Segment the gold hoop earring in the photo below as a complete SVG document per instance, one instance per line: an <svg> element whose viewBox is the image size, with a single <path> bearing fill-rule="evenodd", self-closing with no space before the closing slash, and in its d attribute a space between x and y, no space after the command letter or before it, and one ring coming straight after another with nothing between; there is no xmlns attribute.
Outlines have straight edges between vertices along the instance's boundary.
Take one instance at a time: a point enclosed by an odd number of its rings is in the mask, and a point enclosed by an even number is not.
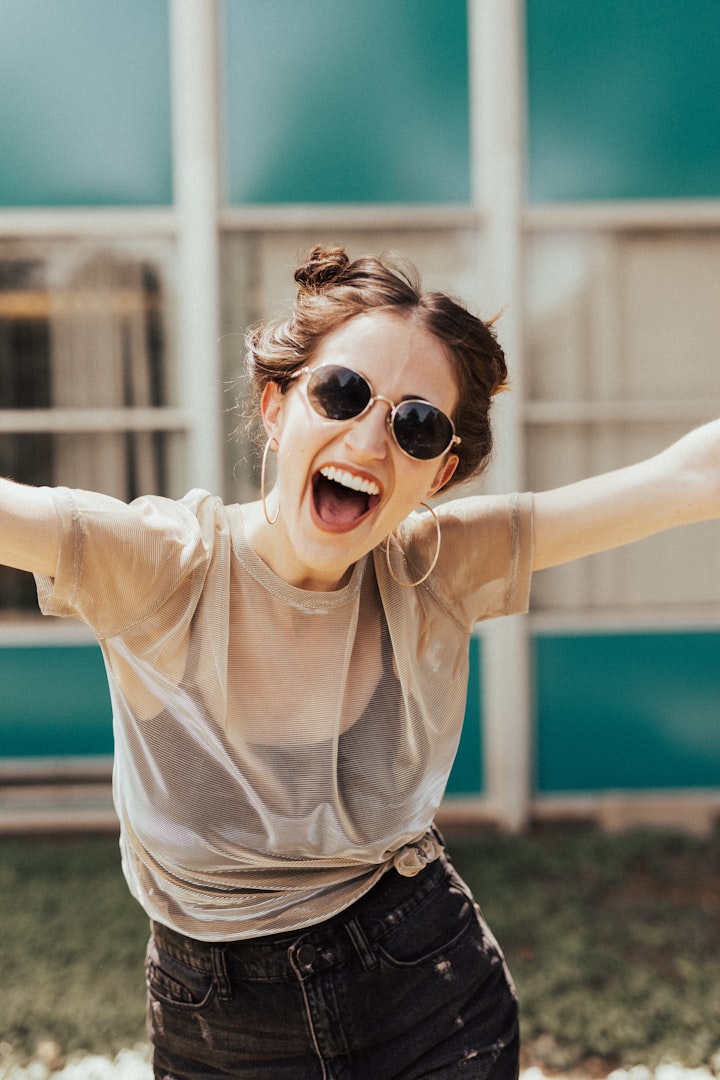
<svg viewBox="0 0 720 1080"><path fill-rule="evenodd" d="M261 499L264 515L267 522L271 526L275 524L278 519L280 511L279 503L273 518L270 517L267 506L266 489L266 475L268 455L273 442L279 447L277 440L274 436L268 439L265 446L262 459L261 472Z"/></svg>
<svg viewBox="0 0 720 1080"><path fill-rule="evenodd" d="M391 576L396 583L404 587L416 587L423 583L430 575L434 569L438 561L441 545L441 532L439 519L433 508L428 504L422 501L421 505L427 509L433 517L436 528L437 536L437 543L434 556L428 569L424 575L416 581L412 582L404 581L397 577L392 568L390 561L390 542L391 534L388 535L385 547L385 554L388 570Z"/></svg>

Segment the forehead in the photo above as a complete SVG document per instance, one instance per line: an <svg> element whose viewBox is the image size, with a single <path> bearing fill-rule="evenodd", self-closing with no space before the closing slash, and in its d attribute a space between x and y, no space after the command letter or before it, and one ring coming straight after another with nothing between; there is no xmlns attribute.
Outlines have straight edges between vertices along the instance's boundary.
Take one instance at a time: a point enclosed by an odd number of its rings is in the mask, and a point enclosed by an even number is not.
<svg viewBox="0 0 720 1080"><path fill-rule="evenodd" d="M367 377L376 392L396 401L411 397L426 398L451 413L457 403L458 391L453 362L445 346L411 317L384 312L372 312L354 316L324 338L312 359L312 364L337 363L352 367Z"/></svg>

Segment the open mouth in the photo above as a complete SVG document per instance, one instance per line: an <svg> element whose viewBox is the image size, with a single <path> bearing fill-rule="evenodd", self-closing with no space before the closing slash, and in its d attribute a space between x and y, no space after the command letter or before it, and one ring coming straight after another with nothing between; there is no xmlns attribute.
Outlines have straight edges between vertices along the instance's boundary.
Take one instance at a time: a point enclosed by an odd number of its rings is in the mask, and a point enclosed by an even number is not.
<svg viewBox="0 0 720 1080"><path fill-rule="evenodd" d="M324 466L313 476L313 496L315 509L320 519L326 526L339 531L351 528L364 518L380 501L380 488L376 482L356 475L348 471L332 466Z"/></svg>

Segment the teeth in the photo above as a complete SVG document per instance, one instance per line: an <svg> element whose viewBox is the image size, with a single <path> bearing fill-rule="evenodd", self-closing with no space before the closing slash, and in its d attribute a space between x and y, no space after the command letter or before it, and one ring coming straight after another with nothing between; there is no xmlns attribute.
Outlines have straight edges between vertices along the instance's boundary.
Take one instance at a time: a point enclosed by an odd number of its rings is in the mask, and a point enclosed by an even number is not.
<svg viewBox="0 0 720 1080"><path fill-rule="evenodd" d="M321 474L328 479L351 489L373 495L380 495L380 490L379 485L373 481L356 476L346 470L340 469L333 466L324 467L320 470Z"/></svg>

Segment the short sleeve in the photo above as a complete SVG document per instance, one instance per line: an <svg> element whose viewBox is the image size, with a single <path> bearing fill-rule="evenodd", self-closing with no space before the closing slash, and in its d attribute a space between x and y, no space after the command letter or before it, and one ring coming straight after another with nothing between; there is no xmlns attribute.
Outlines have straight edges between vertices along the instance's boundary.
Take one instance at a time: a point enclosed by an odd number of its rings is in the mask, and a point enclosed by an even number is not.
<svg viewBox="0 0 720 1080"><path fill-rule="evenodd" d="M504 496L472 496L447 502L436 507L441 533L441 543L437 566L424 585L460 626L469 631L477 621L501 616L526 612L528 608L532 573L532 493ZM404 554L415 575L432 559L437 539L434 523L429 514L413 516L414 524L402 532Z"/></svg>
<svg viewBox="0 0 720 1080"><path fill-rule="evenodd" d="M180 502L153 496L144 497L127 504L108 496L56 487L52 492L60 524L60 552L55 577L36 576L39 604L43 614L75 617L88 624L100 640L111 637L148 618L163 605L174 592L195 575L204 573L209 560L212 541L212 525L205 537L198 516L198 507L204 493L192 493Z"/></svg>

